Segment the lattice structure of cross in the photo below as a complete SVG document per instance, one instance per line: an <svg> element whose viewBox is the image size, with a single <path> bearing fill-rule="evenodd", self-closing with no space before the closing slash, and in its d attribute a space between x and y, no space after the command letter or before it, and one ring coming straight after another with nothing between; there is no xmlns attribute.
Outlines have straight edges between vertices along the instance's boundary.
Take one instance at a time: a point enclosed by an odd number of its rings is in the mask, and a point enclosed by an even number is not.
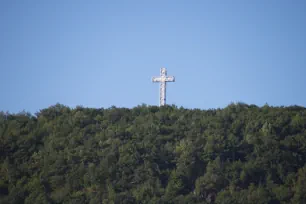
<svg viewBox="0 0 306 204"><path fill-rule="evenodd" d="M160 82L160 99L159 105L162 106L166 104L166 82L175 82L175 77L173 76L167 76L167 72L166 68L161 68L160 72L160 76L158 77L152 77L152 82Z"/></svg>

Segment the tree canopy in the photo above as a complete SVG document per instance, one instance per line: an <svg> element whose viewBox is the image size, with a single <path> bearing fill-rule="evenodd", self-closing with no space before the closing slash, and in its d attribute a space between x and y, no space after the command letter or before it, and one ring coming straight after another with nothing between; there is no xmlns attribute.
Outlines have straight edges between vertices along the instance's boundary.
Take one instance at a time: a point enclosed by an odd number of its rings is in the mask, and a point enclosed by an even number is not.
<svg viewBox="0 0 306 204"><path fill-rule="evenodd" d="M233 103L222 109L203 110L179 108L175 106L165 106L161 107L141 105L131 109L113 107L106 109L85 108L80 106L71 108L58 104L42 110L34 115L24 112L16 114L0 113L0 203L23 203L27 204L40 203L121 203L201 203L236 204L255 203L306 203L306 108L297 106L277 107L248 105L241 103Z"/></svg>

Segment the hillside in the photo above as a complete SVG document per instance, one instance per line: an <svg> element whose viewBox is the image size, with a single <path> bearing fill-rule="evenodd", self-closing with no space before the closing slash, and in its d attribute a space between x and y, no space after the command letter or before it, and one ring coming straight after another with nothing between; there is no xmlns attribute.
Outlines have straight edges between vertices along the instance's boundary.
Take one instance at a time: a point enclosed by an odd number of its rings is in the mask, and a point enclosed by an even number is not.
<svg viewBox="0 0 306 204"><path fill-rule="evenodd" d="M204 110L179 108L172 106L159 107L142 105L131 109L122 108L96 109L78 107L74 109L58 104L42 110L34 116L26 113L7 115L0 113L0 203L91 203L218 203L222 204L233 203L306 203L306 109L298 106L284 107L269 107L268 105L261 107L239 103L230 105L223 109Z"/></svg>

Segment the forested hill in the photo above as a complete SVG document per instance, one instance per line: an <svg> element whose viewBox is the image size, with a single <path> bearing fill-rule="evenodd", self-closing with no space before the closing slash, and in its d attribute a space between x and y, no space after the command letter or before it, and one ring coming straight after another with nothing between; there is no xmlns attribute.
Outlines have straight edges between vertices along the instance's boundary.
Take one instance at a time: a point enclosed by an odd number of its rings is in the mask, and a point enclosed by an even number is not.
<svg viewBox="0 0 306 204"><path fill-rule="evenodd" d="M8 115L0 112L0 203L25 203L29 204L58 203L176 203L218 203L222 204L247 203L306 203L306 109L298 106L284 107L271 107L267 105L260 107L239 103L230 105L223 109L204 110L179 108L172 106L159 107L142 105L131 109L122 108L96 109L79 107L72 109L59 104L42 110L34 116L24 113Z"/></svg>

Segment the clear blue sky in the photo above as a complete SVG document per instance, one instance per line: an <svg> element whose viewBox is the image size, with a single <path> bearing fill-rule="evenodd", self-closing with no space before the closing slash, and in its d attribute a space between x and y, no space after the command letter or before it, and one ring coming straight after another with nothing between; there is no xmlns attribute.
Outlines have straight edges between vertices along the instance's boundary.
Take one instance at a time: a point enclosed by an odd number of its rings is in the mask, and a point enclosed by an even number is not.
<svg viewBox="0 0 306 204"><path fill-rule="evenodd" d="M273 106L288 105L306 105L306 0L298 0L216 1L200 0L196 1L164 0L139 1L129 0L65 1L61 0L53 1L23 1L1 0L0 5L0 110L14 112L25 110L34 113L40 109L59 103L73 107L80 105L87 107L102 107L107 108L113 105L120 107L133 107L143 103L151 105L158 105L158 84L151 83L151 77L158 75L161 67L167 67L169 75L175 75L176 83L167 83L168 103L189 108L199 108L204 109L224 107L233 102L243 102L260 106L266 103Z"/></svg>

